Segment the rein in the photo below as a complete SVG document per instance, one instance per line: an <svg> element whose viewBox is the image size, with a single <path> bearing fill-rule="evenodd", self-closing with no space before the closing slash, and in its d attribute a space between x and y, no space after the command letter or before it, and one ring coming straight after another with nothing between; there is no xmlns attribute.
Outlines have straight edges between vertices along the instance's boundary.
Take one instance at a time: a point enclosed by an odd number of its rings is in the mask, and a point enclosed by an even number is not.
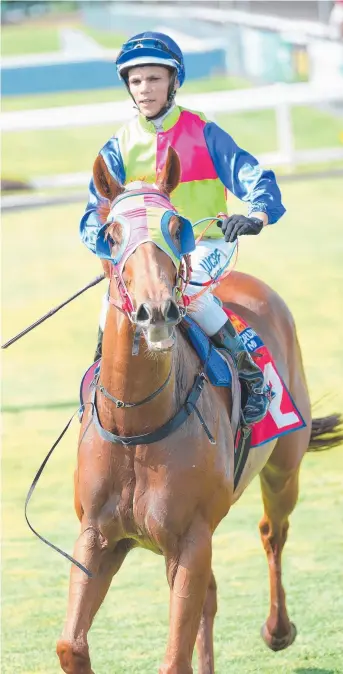
<svg viewBox="0 0 343 674"><path fill-rule="evenodd" d="M230 271L203 284L201 290L190 297L185 294L186 288L190 282L192 270L191 266L190 255L185 253L181 258L177 272L175 285L173 289L173 294L180 311L180 322L186 313L188 307L197 299L217 283L222 278L227 275ZM139 344L141 331L145 328L137 325L136 314L131 296L128 291L121 271L119 265L113 263L111 269L111 279L115 280L120 298L120 302L109 295L109 303L126 315L132 324L136 326L133 342L132 351L132 355L138 355L139 351ZM96 383L95 389L101 393L115 404L117 408L124 408L128 409L142 405L155 398L167 385L170 379L171 371L163 385L152 394L143 400L137 403L125 402L118 399L107 391L103 385ZM225 214L220 213L215 217L207 217L197 221L193 226L193 228L202 222L209 221L208 225L204 229L196 240L198 244L203 238L206 232L220 217ZM125 199L137 196L140 192L133 191L132 193L119 195L111 204L111 212L116 205ZM158 194L164 198L170 203L169 197L162 193ZM150 195L155 195L155 191L147 191L143 194ZM237 259L237 246L236 248L236 256L233 269ZM108 226L113 221L107 220Z"/></svg>
<svg viewBox="0 0 343 674"><path fill-rule="evenodd" d="M82 571L91 579L94 575L92 572L70 555L38 533L29 521L27 513L29 502L40 477L54 450L68 429L75 415L83 411L86 405L90 403L92 410L92 414L79 442L79 447L92 421L100 436L105 440L114 444L120 444L125 447L141 444L151 444L159 441L167 437L181 426L193 412L195 412L211 444L216 444L216 440L209 430L203 418L196 405L207 379L205 372L211 350L210 346L203 371L196 375L192 388L187 397L183 405L173 417L161 427L149 433L136 436L118 436L106 430L101 426L96 407L96 403L95 399L96 389L94 388L91 400L80 407L73 414L49 451L37 472L33 480L25 501L25 519L31 531L44 543L63 556Z"/></svg>
<svg viewBox="0 0 343 674"><path fill-rule="evenodd" d="M52 446L37 472L33 480L26 498L24 511L26 521L31 531L44 543L63 556L69 561L75 565L91 579L94 575L83 565L70 555L49 541L43 536L37 532L31 524L28 518L28 505L34 490L43 471L54 450L68 429L75 416L80 413L81 409L83 410L87 403L76 410L71 417L55 442ZM86 428L79 443L79 447L89 427L92 420L92 417Z"/></svg>
<svg viewBox="0 0 343 674"><path fill-rule="evenodd" d="M25 504L25 518L30 529L38 538L74 564L90 578L94 575L82 564L41 535L34 529L29 521L27 512L29 502L39 479L46 465L54 450L68 429L74 416L84 410L86 404L90 404L92 409L91 416L79 442L79 447L92 422L98 433L104 440L124 447L155 443L161 441L182 426L190 415L194 412L198 419L211 444L216 444L216 440L209 429L197 406L197 402L207 381L206 370L212 347L209 342L209 348L202 371L195 376L194 383L183 404L173 417L164 424L152 432L135 436L120 436L108 431L101 426L96 406L96 392L98 391L115 404L117 408L126 409L137 407L149 402L164 390L170 380L172 372L172 367L164 383L154 392L142 400L135 403L127 402L118 399L107 391L102 385L95 381L91 399L88 403L82 405L72 416L49 451L34 478L28 493ZM115 279L121 300L121 304L109 296L109 302L125 314L132 324L136 325L136 329L133 342L133 354L138 353L140 333L143 328L137 324L136 315L133 304L120 271L112 264L111 278ZM190 280L191 274L190 255L186 254L181 257L173 293L180 311L180 321L186 312L188 301L185 290ZM196 295L198 296L217 280L214 279ZM119 196L118 201L134 195ZM182 301L183 306L179 306Z"/></svg>
<svg viewBox="0 0 343 674"><path fill-rule="evenodd" d="M190 296L185 296L183 299L186 307L190 306L200 297L211 288L215 288L218 283L229 275L235 268L238 256L238 238L237 240L235 250L235 258L232 267L226 271L225 270L230 263L232 256L230 257L225 266L216 276L209 281L203 283L191 282L189 275L186 285L190 284L200 286L202 289ZM226 214L220 212L215 218L209 217L203 218L195 222L193 226L193 229L201 223L204 222L209 221L208 225L204 229L197 238L195 242L196 244L200 243L208 229L217 221Z"/></svg>

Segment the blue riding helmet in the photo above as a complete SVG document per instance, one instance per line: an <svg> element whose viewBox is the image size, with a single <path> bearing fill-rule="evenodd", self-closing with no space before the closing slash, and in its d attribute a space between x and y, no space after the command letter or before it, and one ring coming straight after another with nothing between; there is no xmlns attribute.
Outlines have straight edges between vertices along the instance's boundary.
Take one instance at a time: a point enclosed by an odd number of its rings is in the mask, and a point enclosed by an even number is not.
<svg viewBox="0 0 343 674"><path fill-rule="evenodd" d="M117 73L120 79L124 79L123 75L129 68L140 65L160 65L170 67L176 70L180 86L181 87L185 79L185 71L184 60L182 52L178 46L168 35L157 32L144 32L134 36L124 43L116 60Z"/></svg>

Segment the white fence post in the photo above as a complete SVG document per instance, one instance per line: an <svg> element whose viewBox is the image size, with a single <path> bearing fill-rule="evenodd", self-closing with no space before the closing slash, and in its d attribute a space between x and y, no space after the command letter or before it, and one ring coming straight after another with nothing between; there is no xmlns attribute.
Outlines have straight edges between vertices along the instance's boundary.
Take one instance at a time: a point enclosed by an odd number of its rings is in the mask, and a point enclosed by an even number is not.
<svg viewBox="0 0 343 674"><path fill-rule="evenodd" d="M295 164L294 149L294 141L291 111L291 105L286 101L281 93L281 88L288 85L281 85L280 90L280 99L275 108L276 113L278 148L289 171L293 170Z"/></svg>

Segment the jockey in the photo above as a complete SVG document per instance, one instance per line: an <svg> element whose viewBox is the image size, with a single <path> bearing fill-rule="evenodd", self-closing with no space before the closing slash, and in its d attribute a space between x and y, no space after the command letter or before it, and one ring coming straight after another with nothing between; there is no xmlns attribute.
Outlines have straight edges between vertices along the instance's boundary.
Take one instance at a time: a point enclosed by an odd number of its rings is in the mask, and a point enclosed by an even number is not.
<svg viewBox="0 0 343 674"><path fill-rule="evenodd" d="M170 145L177 151L181 164L181 181L173 194L173 204L177 211L194 222L214 214L221 214L221 220L210 227L192 255L192 281L195 285L187 287L187 295L198 293L200 285L219 275L220 269L225 268L238 235L257 235L266 225L275 223L284 213L280 192L273 172L261 168L254 157L236 145L231 136L201 113L182 108L175 103L175 93L185 80L184 56L177 44L167 35L156 32L144 32L130 38L123 46L116 60L117 74L124 82L138 110L138 115L119 129L100 151L110 173L122 183L138 180L143 176L146 182L156 182L156 170L163 166L167 150ZM269 403L268 390L264 385L263 375L250 356L224 311L209 291L196 300L192 316L217 347L227 349L234 358L238 368L240 381L245 387L246 401L244 412L246 423L250 424L261 420L267 412ZM91 179L88 205L80 224L81 238L90 251L95 252L96 240L101 224L97 214L97 208L102 198ZM226 188L243 201L249 203L249 215L227 215ZM98 344L95 359L101 357L101 343L108 303L107 299L100 324Z"/></svg>

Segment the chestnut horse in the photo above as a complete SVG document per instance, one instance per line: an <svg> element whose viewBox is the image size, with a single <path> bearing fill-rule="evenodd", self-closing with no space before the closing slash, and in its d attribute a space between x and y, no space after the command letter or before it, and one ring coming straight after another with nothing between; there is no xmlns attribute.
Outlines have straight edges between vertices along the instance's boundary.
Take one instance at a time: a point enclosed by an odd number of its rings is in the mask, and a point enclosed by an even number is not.
<svg viewBox="0 0 343 674"><path fill-rule="evenodd" d="M123 288L113 274L110 283L110 304L103 339L103 354L96 397L97 425L90 405L86 406L82 422L75 482L75 505L82 529L74 550L74 557L92 573L90 578L76 566L72 565L67 619L57 649L62 669L69 674L92 674L87 637L91 624L128 552L137 545L164 556L170 592L170 618L169 637L164 661L159 670L159 674L192 674L192 650L197 646L200 674L214 674L213 626L216 609L216 582L211 568L212 538L215 529L254 477L260 475L264 512L260 527L262 542L267 556L270 580L270 613L262 629L263 640L273 650L285 649L295 640L296 630L288 616L281 576L281 556L289 525L288 519L297 502L299 466L312 438L322 433L311 420L310 403L293 319L283 300L270 288L252 276L235 272L218 288L218 294L259 333L269 348L289 390L306 423L306 427L251 450L237 489L233 482L234 440L230 423L232 402L229 390L203 382L197 403L198 411L216 439L211 443L194 411L185 415L185 421L162 438L153 435L180 411L202 368L199 359L181 331L175 328L180 319L180 309L175 298L176 268L171 258L156 243L144 241L130 254L123 269L123 279L132 299L135 314L117 309L116 302L123 310ZM130 193L113 179L99 155L94 166L94 179L98 190L109 203L105 219L119 195ZM169 195L179 184L180 166L177 154L169 148L166 164L155 185L145 187L164 196L168 208ZM168 223L171 240L177 241L179 217L174 215ZM108 227L112 240L120 238L123 231L112 222ZM134 337L137 326L141 329L138 354L133 356ZM327 430L334 431L338 424L337 418L326 418ZM133 205L126 198L128 220ZM123 436L137 438L124 444L120 440ZM316 444L323 446L329 444L319 437ZM117 434L118 442L111 441L111 434Z"/></svg>

